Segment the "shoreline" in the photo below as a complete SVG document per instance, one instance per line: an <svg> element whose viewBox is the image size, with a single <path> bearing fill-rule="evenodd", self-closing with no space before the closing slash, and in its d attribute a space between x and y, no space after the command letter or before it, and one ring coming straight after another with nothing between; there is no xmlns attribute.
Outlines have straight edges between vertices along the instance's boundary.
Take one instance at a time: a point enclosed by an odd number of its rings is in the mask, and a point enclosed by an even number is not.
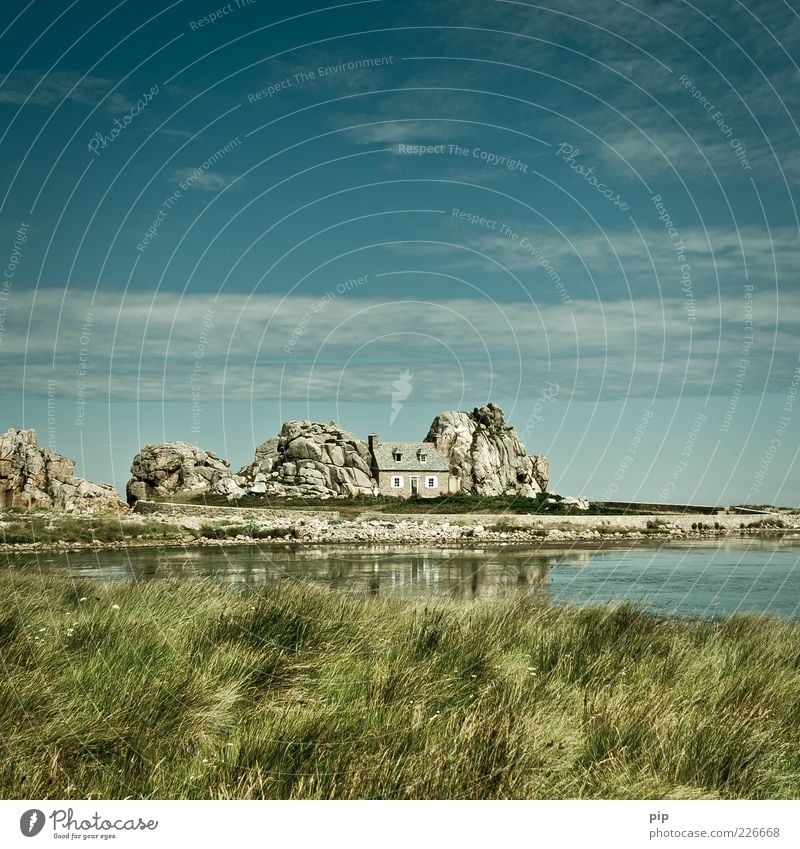
<svg viewBox="0 0 800 849"><path fill-rule="evenodd" d="M625 545L686 541L791 538L800 534L800 516L794 513L770 514L746 524L739 515L719 515L712 518L690 514L613 515L471 514L378 514L370 510L352 516L331 510L245 510L232 515L219 509L167 504L154 505L126 514L75 514L50 512L18 513L0 511L0 553L92 550L251 545L301 547L387 545L438 548L500 546L527 547L618 544Z"/></svg>
<svg viewBox="0 0 800 849"><path fill-rule="evenodd" d="M426 548L458 548L466 551L490 547L524 548L531 549L569 548L610 549L634 545L645 547L674 543L697 543L727 540L789 539L800 541L800 534L795 530L780 529L771 531L698 533L692 534L621 534L610 537L586 534L505 539L495 535L481 539L458 537L443 539L423 539L407 537L369 539L344 537L322 539L282 538L263 539L252 537L217 539L200 538L170 539L140 539L124 541L70 541L50 543L0 543L0 554L29 553L63 553L77 551L101 551L131 549L166 549L251 547L255 546L269 548L363 547L384 546Z"/></svg>

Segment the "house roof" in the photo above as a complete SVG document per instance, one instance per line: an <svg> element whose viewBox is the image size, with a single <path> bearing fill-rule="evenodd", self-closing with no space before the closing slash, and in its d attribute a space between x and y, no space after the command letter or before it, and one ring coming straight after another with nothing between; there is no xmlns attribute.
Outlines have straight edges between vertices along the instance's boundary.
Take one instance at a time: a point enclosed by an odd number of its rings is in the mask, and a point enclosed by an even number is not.
<svg viewBox="0 0 800 849"><path fill-rule="evenodd" d="M374 451L374 455L377 468L381 471L396 471L400 472L415 471L444 472L449 470L449 465L442 453L437 449L433 443L423 442L380 442ZM398 461L394 459L394 454L399 452L403 458ZM426 455L426 461L422 462L420 458L420 454Z"/></svg>

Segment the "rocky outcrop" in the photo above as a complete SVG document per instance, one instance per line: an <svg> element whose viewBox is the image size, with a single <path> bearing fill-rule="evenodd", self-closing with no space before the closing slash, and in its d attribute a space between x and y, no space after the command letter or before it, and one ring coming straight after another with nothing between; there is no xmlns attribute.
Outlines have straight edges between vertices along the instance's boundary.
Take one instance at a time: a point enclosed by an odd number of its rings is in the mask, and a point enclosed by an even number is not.
<svg viewBox="0 0 800 849"><path fill-rule="evenodd" d="M132 504L139 500L173 495L181 492L219 494L234 498L239 497L245 493L240 486L241 481L230 470L229 463L211 452L185 442L176 441L145 445L134 457L131 468L131 478L126 487L128 503Z"/></svg>
<svg viewBox="0 0 800 849"><path fill-rule="evenodd" d="M249 493L273 496L292 496L322 498L364 495L371 495L375 484L371 476L371 458L367 443L342 430L332 421L326 424L304 420L284 422L279 436L262 443L256 450L254 461L240 470L239 475L246 481L245 488Z"/></svg>
<svg viewBox="0 0 800 849"><path fill-rule="evenodd" d="M278 436L269 439L258 446L253 461L233 475L226 460L185 442L168 442L145 446L134 458L127 493L129 503L183 493L204 493L225 495L232 501L247 494L271 497L333 498L374 495L378 488L372 474L372 459L367 442L338 427L334 421L323 423L306 420L285 422ZM548 461L541 455L528 456L516 430L506 426L503 411L493 403L470 412L443 412L435 418L425 440L436 443L449 462L452 474L459 476L461 492L488 496L515 493L532 496L546 490L549 474Z"/></svg>
<svg viewBox="0 0 800 849"><path fill-rule="evenodd" d="M451 473L460 477L460 488L463 493L490 496L516 493L532 497L546 490L549 478L549 468L546 458L541 455L527 455L525 447L515 429L506 425L504 413L499 406L491 403L472 412L450 411L441 413L434 419L425 440L435 443L449 461Z"/></svg>
<svg viewBox="0 0 800 849"><path fill-rule="evenodd" d="M74 475L75 462L39 445L36 431L32 429L15 430L11 429L0 435L0 508L17 507L29 509L53 509L78 512L126 511L128 507L120 500L118 492L111 485L93 483Z"/></svg>

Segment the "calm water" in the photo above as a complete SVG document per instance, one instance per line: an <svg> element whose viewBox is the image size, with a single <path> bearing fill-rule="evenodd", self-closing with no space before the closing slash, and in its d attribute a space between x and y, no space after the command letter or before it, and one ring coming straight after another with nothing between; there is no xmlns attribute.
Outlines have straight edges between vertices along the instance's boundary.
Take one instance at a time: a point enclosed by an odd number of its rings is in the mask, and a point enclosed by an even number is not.
<svg viewBox="0 0 800 849"><path fill-rule="evenodd" d="M442 597L480 599L508 593L531 592L546 594L552 602L574 604L629 600L660 613L683 616L725 616L742 610L800 619L800 539L764 539L605 548L539 548L429 549L395 546L345 547L257 547L128 549L58 553L8 555L6 565L15 569L103 580L149 580L167 577L209 577L231 586L272 585L288 580L301 580L342 592L419 599Z"/></svg>

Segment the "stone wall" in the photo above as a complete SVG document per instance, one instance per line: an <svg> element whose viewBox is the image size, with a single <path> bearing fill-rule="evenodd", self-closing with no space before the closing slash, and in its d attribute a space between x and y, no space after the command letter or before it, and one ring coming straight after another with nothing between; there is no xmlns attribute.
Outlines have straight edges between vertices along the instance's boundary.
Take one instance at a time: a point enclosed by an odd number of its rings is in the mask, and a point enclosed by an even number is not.
<svg viewBox="0 0 800 849"><path fill-rule="evenodd" d="M315 517L328 520L339 519L339 511L331 510L272 510L260 507L254 508L219 506L213 506L160 502L145 500L138 500L133 507L133 513L148 515L156 515L175 517L186 517L193 516L209 518L223 518L227 517L233 520L240 520L245 518L268 519L272 517L293 517L304 518Z"/></svg>
<svg viewBox="0 0 800 849"><path fill-rule="evenodd" d="M494 513L488 514L387 514L375 512L362 514L362 518L404 521L420 521L456 525L495 525L502 523L514 528L548 527L568 525L578 528L605 526L613 528L643 530L652 522L661 522L678 527L685 531L691 531L693 523L713 526L715 522L728 530L738 530L762 519L779 519L788 523L787 516L779 513L758 515L665 514L608 516L594 515L545 515Z"/></svg>
<svg viewBox="0 0 800 849"><path fill-rule="evenodd" d="M783 514L745 515L669 514L606 516L592 515L543 515L494 513L486 514L430 514L420 513L394 514L365 510L352 519L356 522L407 523L438 525L491 527L501 524L513 528L525 529L539 527L549 528L570 526L578 529L602 526L619 529L645 530L650 522L662 522L687 532L691 531L692 524L712 525L716 522L726 530L734 531L765 518L779 519L789 524L800 519ZM229 518L236 520L249 517L266 520L271 518L333 520L340 520L340 512L335 510L321 510L214 507L201 505L138 501L133 509L137 513L179 517L186 516L200 516L208 518Z"/></svg>

